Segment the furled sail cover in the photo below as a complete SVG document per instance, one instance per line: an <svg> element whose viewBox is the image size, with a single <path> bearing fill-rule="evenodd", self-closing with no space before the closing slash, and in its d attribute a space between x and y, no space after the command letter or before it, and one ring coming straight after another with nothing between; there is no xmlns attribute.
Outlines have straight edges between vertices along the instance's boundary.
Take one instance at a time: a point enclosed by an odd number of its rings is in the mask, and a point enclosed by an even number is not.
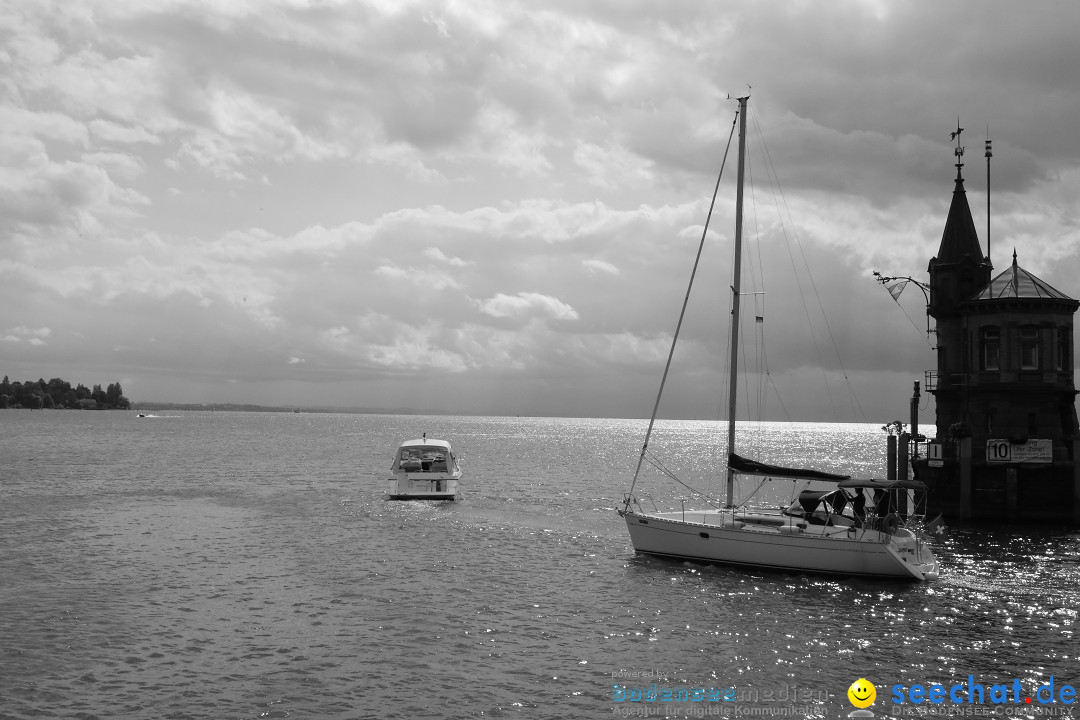
<svg viewBox="0 0 1080 720"><path fill-rule="evenodd" d="M834 474L816 470L789 468L767 464L741 457L732 452L729 456L728 467L738 473L754 475L791 478L836 481L850 479L849 475Z"/></svg>
<svg viewBox="0 0 1080 720"><path fill-rule="evenodd" d="M917 490L921 490L925 491L927 487L923 482L911 479L888 480L882 479L851 479L838 483L838 487L842 488L859 489L890 490L896 489Z"/></svg>

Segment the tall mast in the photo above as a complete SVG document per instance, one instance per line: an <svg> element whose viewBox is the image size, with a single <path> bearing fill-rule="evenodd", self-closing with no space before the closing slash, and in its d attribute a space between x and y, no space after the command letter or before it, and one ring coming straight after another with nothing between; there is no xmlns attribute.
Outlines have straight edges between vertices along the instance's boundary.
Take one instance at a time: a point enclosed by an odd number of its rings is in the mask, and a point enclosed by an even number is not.
<svg viewBox="0 0 1080 720"><path fill-rule="evenodd" d="M988 124L987 127L987 138L985 142L985 155L987 166L987 259L989 262L991 257L990 248L990 223L991 219L990 212L990 160L992 156L992 142L989 138Z"/></svg>
<svg viewBox="0 0 1080 720"><path fill-rule="evenodd" d="M740 313L741 256L742 248L743 198L746 131L746 112L748 96L738 98L739 106L739 143L734 251L732 275L732 313L729 374L728 451L729 456L735 452L735 434L738 366L737 367ZM727 494L726 503L728 507L733 507L734 491L734 475L729 463L727 478Z"/></svg>

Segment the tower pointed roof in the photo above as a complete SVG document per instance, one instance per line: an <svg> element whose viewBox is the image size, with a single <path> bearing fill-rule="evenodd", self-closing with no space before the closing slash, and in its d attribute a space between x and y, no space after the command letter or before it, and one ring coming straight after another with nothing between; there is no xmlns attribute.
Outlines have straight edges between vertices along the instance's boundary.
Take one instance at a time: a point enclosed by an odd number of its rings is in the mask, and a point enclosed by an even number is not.
<svg viewBox="0 0 1080 720"><path fill-rule="evenodd" d="M936 257L937 263L957 263L967 257L977 263L983 262L984 258L966 195L960 170L961 166L958 162L958 169L953 196L941 241Z"/></svg>
<svg viewBox="0 0 1080 720"><path fill-rule="evenodd" d="M1029 272L1018 266L1016 253L1014 249L1012 265L992 280L989 284L978 296L977 300L987 300L1005 298L1013 298L1067 300L1073 300Z"/></svg>

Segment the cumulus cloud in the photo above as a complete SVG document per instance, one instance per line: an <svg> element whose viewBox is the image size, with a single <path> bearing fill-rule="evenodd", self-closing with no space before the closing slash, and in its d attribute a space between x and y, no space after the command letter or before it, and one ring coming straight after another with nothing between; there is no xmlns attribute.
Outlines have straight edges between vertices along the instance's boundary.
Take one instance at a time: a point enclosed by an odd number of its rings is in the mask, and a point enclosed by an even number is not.
<svg viewBox="0 0 1080 720"><path fill-rule="evenodd" d="M538 293L526 292L520 292L512 296L500 293L491 298L477 302L477 306L480 311L493 317L500 318L545 317L557 320L578 320L578 313L570 306L555 298Z"/></svg>
<svg viewBox="0 0 1080 720"><path fill-rule="evenodd" d="M618 275L621 271L613 264L604 260L594 259L586 259L581 262L592 274L599 274Z"/></svg>
<svg viewBox="0 0 1080 720"><path fill-rule="evenodd" d="M52 329L45 327L34 329L20 326L11 329L5 334L0 336L0 341L11 343L20 344L24 343L31 346L43 346L47 344L47 340L52 334Z"/></svg>
<svg viewBox="0 0 1080 720"><path fill-rule="evenodd" d="M733 125L736 96L751 82L746 281L776 376L796 377L814 363L836 372L838 351L805 339L805 329L834 339L855 382L893 383L904 398L928 361L919 304L898 308L869 273L920 275L938 246L956 172L948 133L962 115L969 200L981 234L988 200L980 150L987 123L993 140L993 254L999 266L1014 245L1023 265L1066 293L1077 295L1080 152L1071 140L1080 97L1070 91L1080 52L1073 36L1080 9L962 1L936 9L874 3L810 4L588 4L542 7L527 3L207 3L189 0L153 5L78 0L16 4L4 11L5 40L0 65L0 302L10 374L39 377L87 362L110 370L132 395L167 379L181 401L229 384L229 397L272 404L286 381L305 384L306 397L330 404L362 393L423 409L406 388L446 377L469 389L470 410L515 409L499 388L509 374L543 412L560 412L597 387L589 412L635 412L623 404L664 359ZM692 377L712 379L722 348L733 229L733 152L724 171L678 358ZM819 297L795 298L800 287Z"/></svg>
<svg viewBox="0 0 1080 720"><path fill-rule="evenodd" d="M444 269L431 267L400 267L393 264L379 266L373 271L376 275L414 285L437 290L460 287L459 283Z"/></svg>
<svg viewBox="0 0 1080 720"><path fill-rule="evenodd" d="M445 264L455 268L465 267L471 263L458 257L449 257L442 251L439 248L431 247L424 250L424 256L437 263Z"/></svg>

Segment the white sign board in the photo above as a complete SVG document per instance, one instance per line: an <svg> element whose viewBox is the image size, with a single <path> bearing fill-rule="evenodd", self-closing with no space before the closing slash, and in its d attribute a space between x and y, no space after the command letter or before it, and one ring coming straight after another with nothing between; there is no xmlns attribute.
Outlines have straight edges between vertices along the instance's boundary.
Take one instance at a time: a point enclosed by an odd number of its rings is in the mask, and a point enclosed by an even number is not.
<svg viewBox="0 0 1080 720"><path fill-rule="evenodd" d="M1048 463L1052 462L1052 439L1030 439L1025 443L1013 443L1006 439L993 439L987 441L986 450L986 462L1003 463Z"/></svg>

